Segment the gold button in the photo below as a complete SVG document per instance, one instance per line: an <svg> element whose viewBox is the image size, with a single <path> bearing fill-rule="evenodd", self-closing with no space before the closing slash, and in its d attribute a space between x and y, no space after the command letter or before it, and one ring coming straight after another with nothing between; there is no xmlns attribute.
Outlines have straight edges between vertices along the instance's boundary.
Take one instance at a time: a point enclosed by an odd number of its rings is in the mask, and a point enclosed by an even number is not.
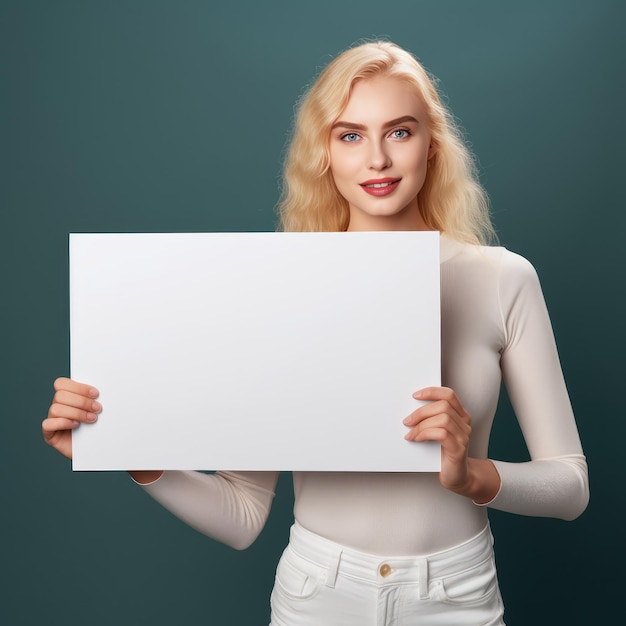
<svg viewBox="0 0 626 626"><path fill-rule="evenodd" d="M382 577L387 577L391 573L392 569L390 565L386 563L382 565L381 565L379 569L379 572Z"/></svg>

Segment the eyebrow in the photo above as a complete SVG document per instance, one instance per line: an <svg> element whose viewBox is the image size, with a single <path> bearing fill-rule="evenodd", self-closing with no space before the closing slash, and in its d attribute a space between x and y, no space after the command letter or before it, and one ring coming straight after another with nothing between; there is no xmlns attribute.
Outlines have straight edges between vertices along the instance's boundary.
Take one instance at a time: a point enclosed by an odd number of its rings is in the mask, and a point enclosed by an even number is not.
<svg viewBox="0 0 626 626"><path fill-rule="evenodd" d="M334 123L331 129L332 130L337 128L341 128L359 130L363 131L367 130L367 126L360 124L340 120ZM384 124L383 127L386 128L394 126L398 124L409 122L419 123L417 119L413 116L407 115L389 121Z"/></svg>

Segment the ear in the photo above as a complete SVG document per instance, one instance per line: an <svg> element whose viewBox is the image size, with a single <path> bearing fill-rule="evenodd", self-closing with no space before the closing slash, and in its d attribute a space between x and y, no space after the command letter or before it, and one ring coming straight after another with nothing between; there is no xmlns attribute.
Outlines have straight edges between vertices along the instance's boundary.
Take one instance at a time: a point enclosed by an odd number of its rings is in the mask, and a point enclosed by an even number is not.
<svg viewBox="0 0 626 626"><path fill-rule="evenodd" d="M427 159L429 160L437 153L438 149L438 145L432 140L431 141L428 152Z"/></svg>

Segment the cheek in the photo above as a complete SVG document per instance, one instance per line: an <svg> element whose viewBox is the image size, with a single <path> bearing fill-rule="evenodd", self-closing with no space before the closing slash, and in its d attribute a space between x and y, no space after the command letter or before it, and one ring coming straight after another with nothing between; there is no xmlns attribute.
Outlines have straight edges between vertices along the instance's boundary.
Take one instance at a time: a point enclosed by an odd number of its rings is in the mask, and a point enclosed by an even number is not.
<svg viewBox="0 0 626 626"><path fill-rule="evenodd" d="M427 173L427 161L426 157L422 158L418 158L412 157L411 159L406 161L406 172L411 172L410 179L411 183L410 190L411 195L417 195L421 190L425 181Z"/></svg>
<svg viewBox="0 0 626 626"><path fill-rule="evenodd" d="M418 154L412 154L406 163L408 169L414 173L417 178L422 179L425 175L427 170L428 156L427 151L420 151Z"/></svg>
<svg viewBox="0 0 626 626"><path fill-rule="evenodd" d="M342 163L341 165L333 164L331 162L330 172L338 188L346 184L351 178L349 169L346 165L346 163Z"/></svg>
<svg viewBox="0 0 626 626"><path fill-rule="evenodd" d="M335 182L347 179L353 176L354 168L352 155L342 154L344 153L337 154L337 151L330 151L330 170Z"/></svg>
<svg viewBox="0 0 626 626"><path fill-rule="evenodd" d="M331 163L330 169L330 173L333 180L338 187L341 183L341 176L336 167L333 167Z"/></svg>

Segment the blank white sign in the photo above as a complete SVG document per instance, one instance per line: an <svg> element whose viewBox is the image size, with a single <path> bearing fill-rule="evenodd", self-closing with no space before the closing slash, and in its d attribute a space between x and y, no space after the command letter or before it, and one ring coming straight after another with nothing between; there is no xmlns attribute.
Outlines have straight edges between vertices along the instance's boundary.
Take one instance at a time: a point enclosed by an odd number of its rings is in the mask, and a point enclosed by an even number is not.
<svg viewBox="0 0 626 626"><path fill-rule="evenodd" d="M439 238L438 232L379 232L365 233L71 234L70 244L71 377L98 387L104 409L95 425L80 425L73 436L73 466L74 470L162 469L340 471L439 471L439 444L406 442L403 418L419 406L411 394L421 387L440 384Z"/></svg>

